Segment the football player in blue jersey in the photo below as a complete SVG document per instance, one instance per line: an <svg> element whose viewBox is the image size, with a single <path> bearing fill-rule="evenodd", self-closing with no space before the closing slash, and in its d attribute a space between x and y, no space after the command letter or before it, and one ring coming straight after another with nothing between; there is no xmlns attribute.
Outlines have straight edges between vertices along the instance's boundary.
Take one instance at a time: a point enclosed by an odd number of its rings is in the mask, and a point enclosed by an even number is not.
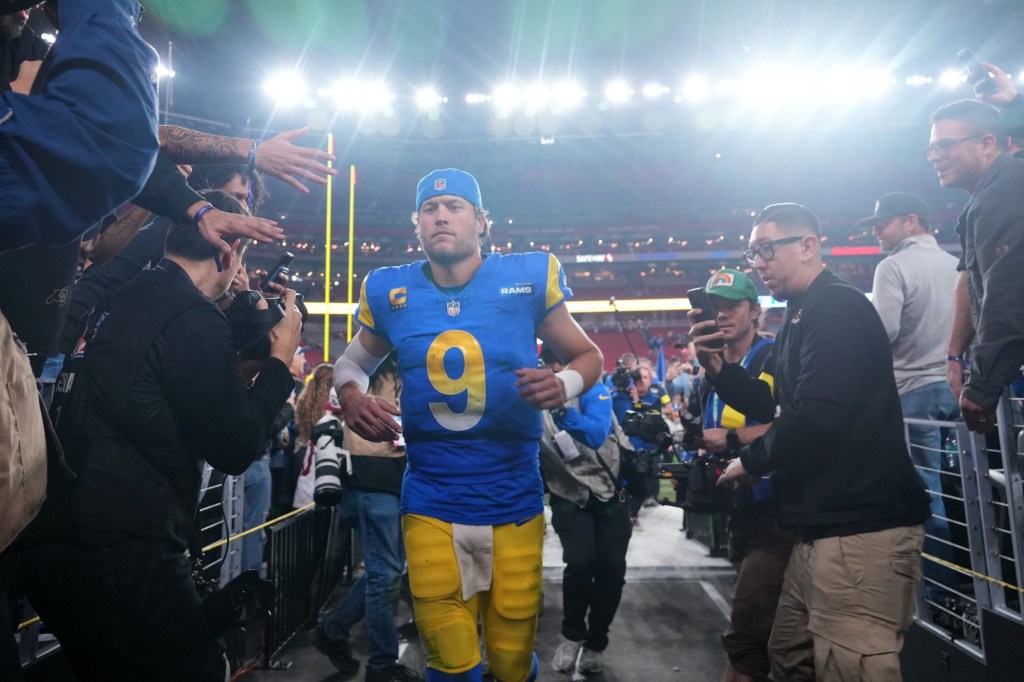
<svg viewBox="0 0 1024 682"><path fill-rule="evenodd" d="M481 619L491 674L503 682L535 680L538 668L533 649L541 597L543 490L538 456L542 422L539 410L556 408L590 388L599 377L603 362L601 353L562 305L571 294L558 261L548 253L480 254L490 225L475 178L459 169L441 169L418 182L413 223L428 260L372 271L363 282L358 317L362 327L336 363L334 380L346 425L368 440L389 440L404 432L408 461L402 496L403 529L417 624L427 653L427 682L482 680L477 618ZM366 395L367 378L392 348L397 348L403 388L402 411L379 398ZM537 368L537 337L555 352L566 367L559 373Z"/></svg>

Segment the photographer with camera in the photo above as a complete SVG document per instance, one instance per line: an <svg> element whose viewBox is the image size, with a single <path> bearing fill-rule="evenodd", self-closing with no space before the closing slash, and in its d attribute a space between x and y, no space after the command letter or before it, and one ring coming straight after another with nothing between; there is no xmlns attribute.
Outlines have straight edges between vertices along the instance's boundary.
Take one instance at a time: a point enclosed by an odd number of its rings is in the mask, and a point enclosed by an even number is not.
<svg viewBox="0 0 1024 682"><path fill-rule="evenodd" d="M653 373L650 368L639 363L631 368L620 360L610 378L614 390L612 397L612 406L616 418L621 425L629 410L639 412L660 411L660 393L653 388ZM629 487L629 501L630 517L637 523L639 510L644 504L646 499L653 499L657 495L659 483L657 479L651 478L640 481L632 481ZM652 457L654 451L651 443L645 441L639 436L630 435L630 441L640 460Z"/></svg>
<svg viewBox="0 0 1024 682"><path fill-rule="evenodd" d="M168 234L165 259L104 300L89 317L84 333L58 379L52 414L74 478L62 471L51 476L46 504L26 533L23 578L30 601L60 641L79 679L224 681L228 665L215 638L193 579L188 553L199 497L203 459L222 472L238 476L259 454L275 416L295 386L287 367L299 343L301 318L293 291L286 289L279 321L266 334L266 351L261 364L249 364L250 375L259 374L248 390L239 368L237 342L228 321L213 302L230 286L247 243L233 238L228 256L214 251L194 224L176 224ZM245 210L233 197L213 191L206 198L223 211L239 213Z"/></svg>
<svg viewBox="0 0 1024 682"><path fill-rule="evenodd" d="M620 446L627 447L626 439L612 413L610 396L606 387L600 381L580 397L544 414L544 429L540 450L541 470L550 495L552 523L563 547L563 616L560 639L551 664L554 670L565 673L599 674L603 669L602 653L608 645L608 632L621 598L626 567L625 557L632 531L624 493L619 483ZM565 368L551 350L545 347L541 355L542 363L556 373Z"/></svg>
<svg viewBox="0 0 1024 682"><path fill-rule="evenodd" d="M722 269L708 280L705 289L715 308L715 320L698 322L700 309L691 310L689 317L695 323L691 331L705 372L690 400L689 412L702 416L704 431L696 445L717 456L735 457L739 448L763 433L774 416L774 402L770 389L771 380L765 370L774 340L757 332L762 311L756 289L748 276L739 270ZM769 479L762 478L738 493L729 514L729 558L737 567L737 578L733 594L729 628L722 635L729 660L723 679L727 682L744 682L769 679L770 667L767 647L784 574L793 544L792 535L779 529L773 509ZM702 345L713 339L724 340L724 348L716 349Z"/></svg>

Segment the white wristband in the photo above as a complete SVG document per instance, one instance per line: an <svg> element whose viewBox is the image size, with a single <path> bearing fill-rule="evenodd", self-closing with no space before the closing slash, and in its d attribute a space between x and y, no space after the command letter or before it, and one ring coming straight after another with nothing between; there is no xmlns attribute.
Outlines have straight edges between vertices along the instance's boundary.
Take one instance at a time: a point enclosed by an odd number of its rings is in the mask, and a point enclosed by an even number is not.
<svg viewBox="0 0 1024 682"><path fill-rule="evenodd" d="M559 372L555 373L555 377L561 380L565 391L566 400L570 400L579 396L583 392L584 382L580 373L572 369L567 368Z"/></svg>

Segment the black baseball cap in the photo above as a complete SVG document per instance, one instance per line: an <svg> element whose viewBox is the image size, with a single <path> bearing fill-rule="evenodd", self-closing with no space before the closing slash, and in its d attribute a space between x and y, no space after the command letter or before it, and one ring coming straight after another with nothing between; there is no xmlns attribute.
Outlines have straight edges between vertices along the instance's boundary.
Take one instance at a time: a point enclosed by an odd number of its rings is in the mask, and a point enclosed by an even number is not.
<svg viewBox="0 0 1024 682"><path fill-rule="evenodd" d="M920 218L928 218L928 207L922 199L913 193L905 192L894 192L880 196L876 202L874 215L859 220L858 224L862 227L872 226L897 216L915 214Z"/></svg>
<svg viewBox="0 0 1024 682"><path fill-rule="evenodd" d="M0 0L0 15L11 14L22 10L29 9L36 5L40 4L40 0Z"/></svg>

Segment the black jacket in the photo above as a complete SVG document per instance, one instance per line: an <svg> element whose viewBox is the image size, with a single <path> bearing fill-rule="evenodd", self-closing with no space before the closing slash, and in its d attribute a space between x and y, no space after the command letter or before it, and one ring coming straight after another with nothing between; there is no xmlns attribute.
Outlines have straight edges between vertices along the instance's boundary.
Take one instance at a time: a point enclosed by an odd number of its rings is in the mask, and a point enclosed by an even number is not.
<svg viewBox="0 0 1024 682"><path fill-rule="evenodd" d="M178 264L164 260L160 269L145 272L121 289L106 307L110 314L99 318L95 335L67 359L51 410L71 467L79 478L63 487L53 480L47 504L56 510L47 515L79 541L99 546L126 538L165 539L183 551L197 510L203 460L224 473L240 475L261 452L275 418L295 385L285 363L271 357L251 389L247 391L238 370L229 324L223 314L199 291ZM84 352L77 376L67 376L69 366Z"/></svg>
<svg viewBox="0 0 1024 682"><path fill-rule="evenodd" d="M889 341L876 311L863 294L833 273L824 270L804 293L791 299L774 349L775 387L780 411L767 433L740 451L741 462L748 471L758 474L772 472L780 524L793 529L804 539L855 534L920 523L929 516L929 498L909 456L903 430L902 413L894 378Z"/></svg>

